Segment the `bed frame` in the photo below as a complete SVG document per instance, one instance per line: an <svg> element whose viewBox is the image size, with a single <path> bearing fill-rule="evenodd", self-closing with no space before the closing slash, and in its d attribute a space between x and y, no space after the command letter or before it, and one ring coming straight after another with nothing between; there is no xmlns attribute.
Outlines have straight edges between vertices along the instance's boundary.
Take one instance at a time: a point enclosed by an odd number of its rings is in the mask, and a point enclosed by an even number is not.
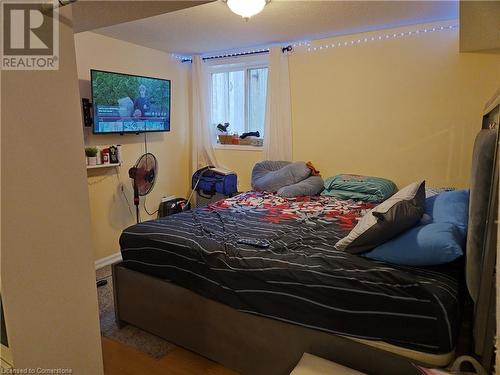
<svg viewBox="0 0 500 375"><path fill-rule="evenodd" d="M352 339L267 318L240 312L230 307L203 297L191 291L164 280L126 268L121 262L113 265L114 296L116 319L119 324L131 324L220 363L245 375L288 375L305 351L310 353L369 374L378 375L422 374L407 358ZM479 262L467 259L468 267L480 276L481 292L475 307L474 327L475 353L481 359L485 368L490 369L493 350L493 333L495 329L494 266L496 259L496 234L495 214L499 201L494 198L498 190L498 173L497 148L491 149L492 141L487 155L495 154L489 173L484 171L478 179L488 178L493 182L483 184L484 194L478 194L487 202L476 203L471 200L471 207L485 205L488 209L484 212L485 230ZM498 98L491 108L498 121ZM477 176L476 169L488 170L473 162L473 176ZM499 140L497 130L495 144ZM477 234L469 232L469 237Z"/></svg>
<svg viewBox="0 0 500 375"><path fill-rule="evenodd" d="M128 323L222 364L245 375L288 375L305 352L319 356L373 375L404 375L421 374L406 358L364 344L347 338L296 325L237 311L230 307L203 297L189 290L158 278L126 268L122 263L115 263L113 267L113 277L116 319L120 326Z"/></svg>

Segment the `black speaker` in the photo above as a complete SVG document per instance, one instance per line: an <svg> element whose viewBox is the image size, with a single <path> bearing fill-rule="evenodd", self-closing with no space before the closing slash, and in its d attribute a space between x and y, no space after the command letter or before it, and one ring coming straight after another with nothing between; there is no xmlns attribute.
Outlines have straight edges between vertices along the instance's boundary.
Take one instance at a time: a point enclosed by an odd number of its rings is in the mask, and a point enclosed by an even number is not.
<svg viewBox="0 0 500 375"><path fill-rule="evenodd" d="M83 97L82 102L83 121L85 127L90 127L93 125L92 114L92 104L88 98L84 98Z"/></svg>
<svg viewBox="0 0 500 375"><path fill-rule="evenodd" d="M192 206L183 198L174 198L167 201L161 202L159 207L158 214L159 218L167 216L189 210Z"/></svg>

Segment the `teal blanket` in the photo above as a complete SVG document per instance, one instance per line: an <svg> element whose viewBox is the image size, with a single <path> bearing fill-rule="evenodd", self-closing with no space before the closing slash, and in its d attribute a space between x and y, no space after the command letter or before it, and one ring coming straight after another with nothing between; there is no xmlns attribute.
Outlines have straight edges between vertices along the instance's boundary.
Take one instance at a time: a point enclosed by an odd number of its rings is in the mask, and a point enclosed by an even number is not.
<svg viewBox="0 0 500 375"><path fill-rule="evenodd" d="M392 181L383 178L345 174L341 174L327 178L324 185L325 189L321 194L323 195L332 196L342 199L347 199L360 200L370 202L381 202L394 194L397 190L396 185Z"/></svg>

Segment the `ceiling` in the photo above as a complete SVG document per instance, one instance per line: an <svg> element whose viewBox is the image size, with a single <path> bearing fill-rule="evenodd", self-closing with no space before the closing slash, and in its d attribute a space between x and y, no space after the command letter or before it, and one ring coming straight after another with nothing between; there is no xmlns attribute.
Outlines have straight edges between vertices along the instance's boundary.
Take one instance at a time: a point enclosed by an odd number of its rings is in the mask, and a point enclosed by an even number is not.
<svg viewBox="0 0 500 375"><path fill-rule="evenodd" d="M73 25L75 32L80 32L143 18L175 11L206 3L209 1L199 1L195 0L179 1L171 0L167 1L155 0L78 0L73 6Z"/></svg>
<svg viewBox="0 0 500 375"><path fill-rule="evenodd" d="M315 0L295 1L273 0L261 13L253 17L247 22L230 11L221 0L169 13L98 29L94 32L159 50L184 54L204 53L263 45L278 42L305 40L421 23L458 18L458 1L319 1Z"/></svg>

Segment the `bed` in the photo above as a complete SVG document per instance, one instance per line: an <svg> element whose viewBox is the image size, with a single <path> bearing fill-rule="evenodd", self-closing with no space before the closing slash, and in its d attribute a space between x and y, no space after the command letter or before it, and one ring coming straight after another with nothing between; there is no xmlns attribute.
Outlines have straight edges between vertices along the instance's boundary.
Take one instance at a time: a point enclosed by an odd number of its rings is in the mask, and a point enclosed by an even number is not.
<svg viewBox="0 0 500 375"><path fill-rule="evenodd" d="M266 193L250 192L198 209L172 216L135 225L125 230L120 239L123 262L120 266L175 284L207 299L229 306L239 312L275 320L309 329L370 342L385 343L388 350L390 346L401 348L400 352L414 353L413 358L438 365L449 361L455 346L460 312L461 290L459 263L439 268L417 268L392 266L336 250L333 245L351 230L360 216L375 205L330 197L309 197L289 199ZM268 249L238 243L242 237L269 241Z"/></svg>
<svg viewBox="0 0 500 375"><path fill-rule="evenodd" d="M123 261L113 266L116 319L121 324L132 324L247 375L259 374L280 375L288 374L304 351L371 374L420 374L411 362L444 367L453 358L465 289L463 260L445 266L424 268L395 266L335 250L334 244L351 230L358 219L372 204L321 196L287 199L266 193L248 192L199 209L135 225L125 230L120 239ZM269 246L260 248L240 243L241 239L267 241ZM485 194L471 194L471 198L484 199ZM471 200L471 209L477 203Z"/></svg>

